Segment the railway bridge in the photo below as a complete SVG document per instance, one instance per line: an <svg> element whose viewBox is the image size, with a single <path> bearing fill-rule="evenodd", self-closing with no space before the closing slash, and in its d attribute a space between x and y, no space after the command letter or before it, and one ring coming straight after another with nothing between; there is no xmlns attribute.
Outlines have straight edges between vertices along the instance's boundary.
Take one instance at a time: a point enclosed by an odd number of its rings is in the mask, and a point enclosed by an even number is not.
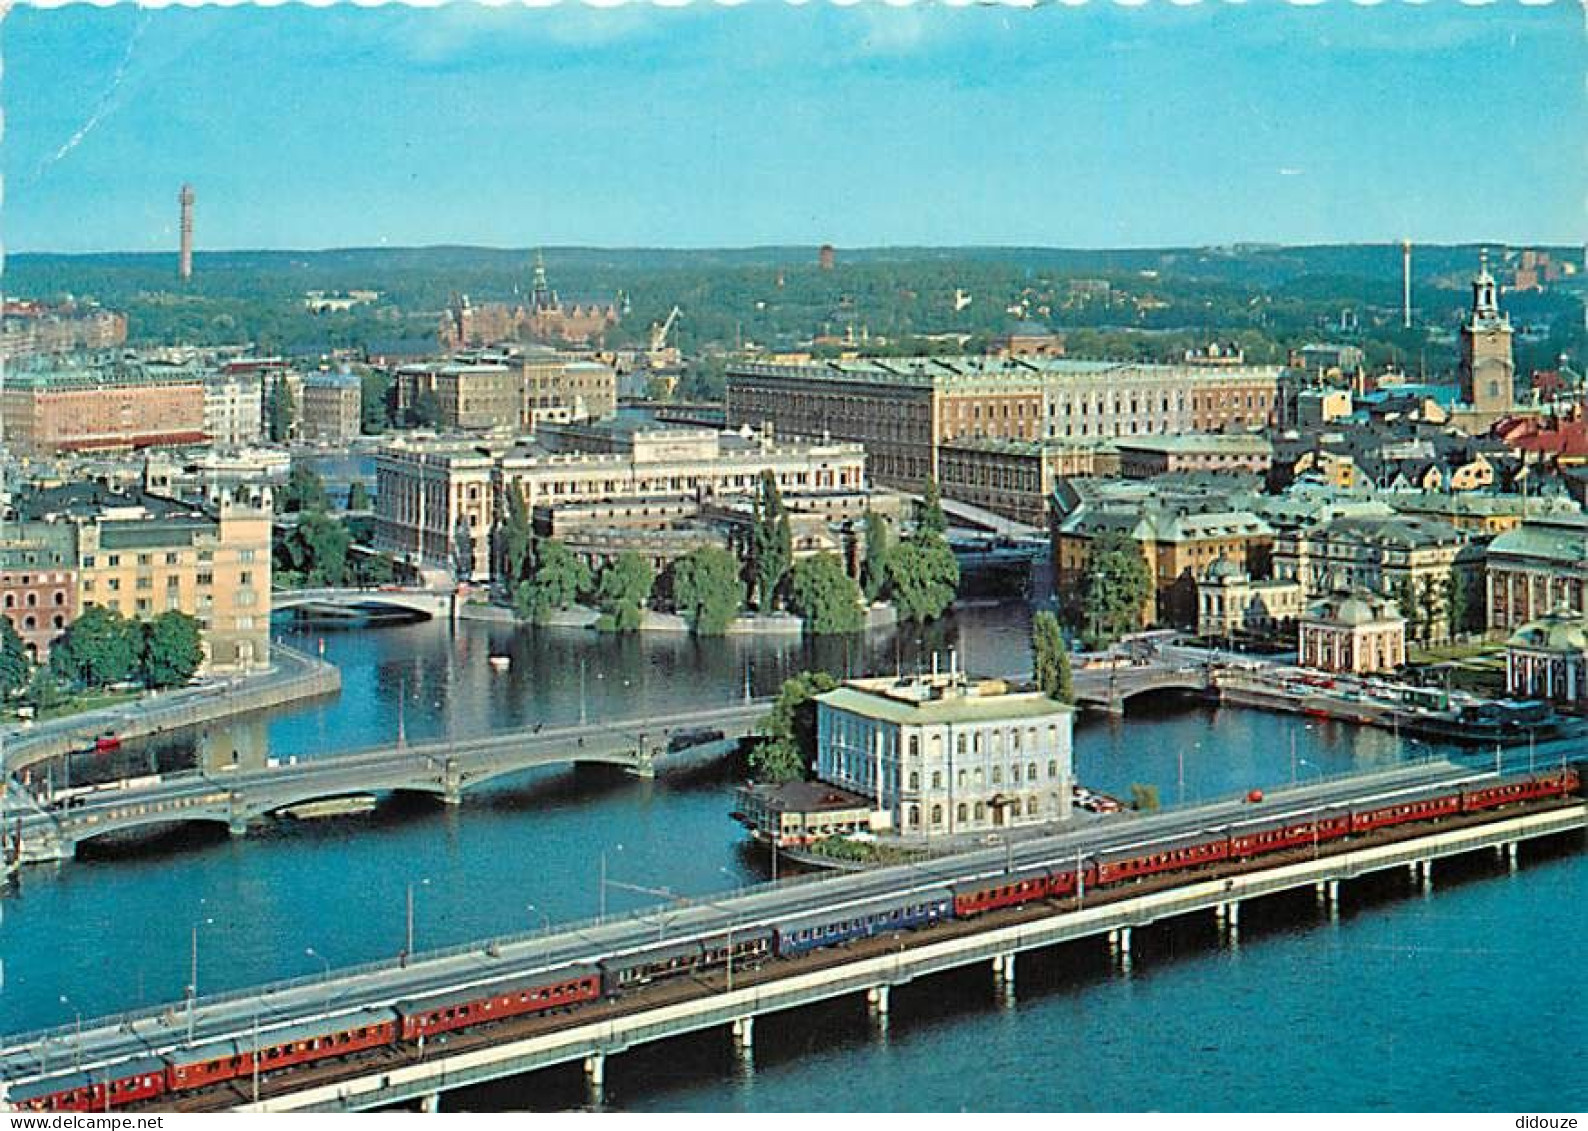
<svg viewBox="0 0 1588 1131"><path fill-rule="evenodd" d="M894 989L970 965L990 969L995 990L1013 997L1022 954L1092 939L1105 940L1115 968L1131 972L1134 933L1189 916L1211 916L1222 945L1238 946L1242 906L1297 892L1309 894L1318 915L1334 918L1361 877L1398 872L1413 890L1431 891L1439 862L1478 853L1514 871L1520 844L1547 837L1582 839L1588 807L1579 793L1413 824L1202 869L1165 873L1141 883L1127 881L965 918L947 917L921 929L885 929L856 941L724 967L721 963L631 983L573 1008L456 1026L438 1038L331 1058L159 1097L146 1105L169 1110L364 1111L407 1102L435 1112L447 1092L560 1065L582 1068L592 1103L600 1104L608 1059L643 1044L710 1030L720 1031L745 1058L752 1058L759 1023L799 1024L791 1010L842 997L864 1000L876 1027L886 1028ZM692 941L734 954L733 935L812 923L838 923L879 906L907 906L957 884L985 889L1017 871L1144 853L1186 843L1187 836L1307 820L1342 807L1374 811L1455 790L1485 790L1499 784L1493 772L1438 762L1277 791L1259 809L1234 801L1117 820L866 873L788 880L711 898L675 900L631 914L477 942L404 962L388 961L10 1038L0 1050L0 1081L26 1088L75 1066L80 1079L107 1079L134 1059L176 1062L225 1040L244 1050L269 1047L328 1020L328 1000L345 1017L360 1009L405 1010L409 1001L458 1002L501 993L508 987L567 977L609 957L677 954Z"/></svg>
<svg viewBox="0 0 1588 1131"><path fill-rule="evenodd" d="M574 763L609 764L647 778L688 753L669 749L675 736L692 731L717 730L728 740L752 734L769 709L770 700L757 700L729 707L576 727L522 729L481 738L373 748L332 757L288 761L256 769L196 771L120 783L112 787L77 794L49 806L33 805L17 819L22 862L70 859L79 844L95 838L173 823L201 822L223 824L235 835L244 835L252 823L299 805L403 792L432 795L447 804L458 804L467 790L535 768Z"/></svg>

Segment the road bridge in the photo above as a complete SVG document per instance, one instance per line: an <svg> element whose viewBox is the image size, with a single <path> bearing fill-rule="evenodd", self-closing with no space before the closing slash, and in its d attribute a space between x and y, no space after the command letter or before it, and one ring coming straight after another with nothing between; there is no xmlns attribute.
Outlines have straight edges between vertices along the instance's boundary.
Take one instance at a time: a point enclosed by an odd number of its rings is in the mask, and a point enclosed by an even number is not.
<svg viewBox="0 0 1588 1131"><path fill-rule="evenodd" d="M1122 661L1116 665L1082 669L1072 672L1072 683L1076 705L1118 715L1124 714L1127 701L1142 694L1170 691L1197 693L1208 691L1213 685L1211 671L1207 666L1178 662L1172 659L1161 658L1136 664Z"/></svg>
<svg viewBox="0 0 1588 1131"><path fill-rule="evenodd" d="M742 968L708 969L654 983L570 1010L482 1024L417 1047L385 1048L176 1097L181 1108L265 1111L360 1111L416 1100L434 1111L443 1092L557 1065L582 1065L597 1103L607 1058L641 1044L713 1028L728 1030L743 1053L751 1056L756 1023L768 1015L847 995L864 996L877 1023L886 1025L891 988L962 966L990 965L996 983L1012 994L1021 953L1102 936L1120 967L1130 968L1133 932L1167 920L1211 912L1225 940L1235 942L1243 902L1306 890L1332 916L1357 878L1399 869L1427 891L1439 860L1484 850L1515 867L1518 843L1542 837L1580 835L1588 821L1588 805L1576 796L1389 830L1227 865L1080 892L966 920L956 919ZM624 916L485 941L403 962L384 962L11 1038L0 1052L0 1078L14 1086L77 1066L91 1078L137 1057L181 1056L184 1049L222 1039L262 1048L285 1026L322 1021L329 1009L388 1008L417 995L484 992L493 985L587 966L607 956L749 930L944 888L956 882L987 881L1014 871L1184 843L1187 836L1304 820L1341 807L1381 807L1434 792L1492 785L1495 774L1441 762L1280 791L1258 808L1235 801L1100 822L1039 838L871 872L762 885L718 898L679 901Z"/></svg>
<svg viewBox="0 0 1588 1131"><path fill-rule="evenodd" d="M253 822L305 803L401 792L427 794L456 805L467 790L535 768L576 763L609 764L647 778L687 753L668 749L674 737L692 731L719 730L726 739L752 734L770 709L771 700L756 700L728 707L574 727L521 729L479 738L379 747L326 758L294 760L261 768L189 772L127 781L27 808L8 832L20 834L21 860L31 862L70 858L79 844L95 838L173 823L217 823L242 836Z"/></svg>
<svg viewBox="0 0 1588 1131"><path fill-rule="evenodd" d="M404 610L434 618L454 617L457 613L459 597L455 591L414 588L387 587L383 588L316 588L275 590L272 594L272 610L313 609L344 613L388 609Z"/></svg>

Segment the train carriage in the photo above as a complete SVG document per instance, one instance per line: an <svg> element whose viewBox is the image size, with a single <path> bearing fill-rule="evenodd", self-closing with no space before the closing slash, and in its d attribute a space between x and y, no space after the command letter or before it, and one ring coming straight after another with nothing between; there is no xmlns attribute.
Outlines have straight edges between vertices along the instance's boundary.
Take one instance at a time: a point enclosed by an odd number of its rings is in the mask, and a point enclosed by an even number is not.
<svg viewBox="0 0 1588 1131"><path fill-rule="evenodd" d="M1562 796L1574 792L1579 786L1579 774L1575 768L1568 768L1466 789L1463 793L1461 806L1462 812L1474 812L1549 796Z"/></svg>
<svg viewBox="0 0 1588 1131"><path fill-rule="evenodd" d="M1229 858L1244 859L1255 855L1330 841L1348 835L1351 830L1351 816L1348 810L1333 811L1325 807L1316 813L1242 822L1229 827Z"/></svg>
<svg viewBox="0 0 1588 1131"><path fill-rule="evenodd" d="M1014 870L1010 873L951 884L950 889L953 896L953 909L956 917L966 918L1000 908L1015 906L1047 897L1051 890L1051 871L1045 867Z"/></svg>
<svg viewBox="0 0 1588 1131"><path fill-rule="evenodd" d="M392 1009L364 1008L313 1021L262 1029L256 1038L249 1036L229 1038L167 1053L169 1090L189 1090L254 1073L256 1055L260 1074L268 1074L300 1064L338 1057L392 1043L398 1036L398 1016Z"/></svg>
<svg viewBox="0 0 1588 1131"><path fill-rule="evenodd" d="M1460 814L1463 792L1444 787L1408 793L1385 804L1376 804L1371 808L1353 810L1351 832L1359 833L1410 822L1430 821Z"/></svg>
<svg viewBox="0 0 1588 1131"><path fill-rule="evenodd" d="M1186 836L1122 846L1099 853L1096 858L1095 877L1089 876L1089 882L1104 885L1140 878L1158 873L1195 867L1225 859L1229 856L1228 836L1204 831Z"/></svg>
<svg viewBox="0 0 1588 1131"><path fill-rule="evenodd" d="M703 960L703 947L701 941L697 939L678 943L665 943L606 958L599 962L604 992L610 996L651 981L688 973L700 966Z"/></svg>
<svg viewBox="0 0 1588 1131"><path fill-rule="evenodd" d="M600 972L596 966L577 965L550 971L543 970L519 979L414 997L397 1003L396 1011L399 1018L397 1034L402 1040L410 1041L510 1017L543 1013L600 998Z"/></svg>
<svg viewBox="0 0 1588 1131"><path fill-rule="evenodd" d="M19 1110L42 1111L104 1111L163 1094L167 1090L166 1065L161 1058L149 1056L91 1071L74 1070L10 1086L6 1094L7 1103Z"/></svg>
<svg viewBox="0 0 1588 1131"><path fill-rule="evenodd" d="M753 966L773 956L775 944L774 934L771 928L752 928L741 931L724 932L706 937L702 942L701 966L708 967L726 966L730 958L735 965Z"/></svg>
<svg viewBox="0 0 1588 1131"><path fill-rule="evenodd" d="M783 920L776 925L778 954L785 957L881 934L930 926L943 919L953 917L953 894L946 886L890 899L882 899L800 915Z"/></svg>

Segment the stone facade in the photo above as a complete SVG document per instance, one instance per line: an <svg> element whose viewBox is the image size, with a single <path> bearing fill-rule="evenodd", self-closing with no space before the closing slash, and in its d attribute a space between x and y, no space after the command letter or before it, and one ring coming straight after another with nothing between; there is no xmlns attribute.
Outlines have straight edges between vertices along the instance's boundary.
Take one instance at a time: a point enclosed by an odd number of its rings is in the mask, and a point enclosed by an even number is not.
<svg viewBox="0 0 1588 1131"><path fill-rule="evenodd" d="M195 367L127 362L108 365L66 365L9 372L0 401L8 447L18 455L45 456L69 452L136 450L149 447L199 444L207 440L204 377Z"/></svg>
<svg viewBox="0 0 1588 1131"><path fill-rule="evenodd" d="M1487 621L1489 629L1513 629L1560 609L1583 616L1588 585L1588 517L1564 515L1530 520L1492 539L1485 552L1486 574Z"/></svg>
<svg viewBox="0 0 1588 1131"><path fill-rule="evenodd" d="M1038 692L1012 692L1000 681L974 682L953 671L945 675L854 680L817 697L817 775L821 780L871 800L874 827L913 837L947 836L1067 820L1071 813L1072 751L1072 709Z"/></svg>
<svg viewBox="0 0 1588 1131"><path fill-rule="evenodd" d="M1299 621L1299 662L1304 667L1330 672L1356 674L1393 671L1405 664L1405 619L1388 599L1359 591L1331 594Z"/></svg>
<svg viewBox="0 0 1588 1131"><path fill-rule="evenodd" d="M954 439L1110 441L1124 437L1256 427L1270 423L1277 409L1278 367L1246 366L1223 368L1049 358L950 357L783 363L753 362L728 366L727 403L729 426L771 424L784 434L836 437L865 444L875 479L901 488L918 490L929 476L941 479L940 448Z"/></svg>
<svg viewBox="0 0 1588 1131"><path fill-rule="evenodd" d="M7 522L0 530L0 606L23 642L25 650L35 662L47 661L51 645L78 616L78 586L74 529L65 523Z"/></svg>
<svg viewBox="0 0 1588 1131"><path fill-rule="evenodd" d="M1508 640L1506 648L1507 692L1513 697L1551 701L1581 710L1588 706L1588 627L1581 613L1560 609L1522 626Z"/></svg>
<svg viewBox="0 0 1588 1131"><path fill-rule="evenodd" d="M1102 442L1089 444L1056 440L1033 441L962 438L944 443L939 450L939 485L945 496L1039 528L1046 524L1048 499L1060 478L1116 473L1119 467L1119 456L1112 446Z"/></svg>
<svg viewBox="0 0 1588 1131"><path fill-rule="evenodd" d="M1113 441L1119 453L1120 474L1128 478L1151 478L1165 474L1185 472L1204 472L1266 475L1273 460L1273 447L1265 437L1249 434L1186 434L1129 438Z"/></svg>
<svg viewBox="0 0 1588 1131"><path fill-rule="evenodd" d="M223 370L204 376L204 428L212 445L225 448L240 448L259 443L262 437L263 419L263 385L258 375Z"/></svg>
<svg viewBox="0 0 1588 1131"><path fill-rule="evenodd" d="M360 436L362 426L362 383L356 375L349 373L318 373L306 376L302 387L300 436L305 440L318 443L341 444Z"/></svg>
<svg viewBox="0 0 1588 1131"><path fill-rule="evenodd" d="M1244 571L1225 558L1219 558L1203 575L1197 586L1198 612L1196 626L1199 636L1211 638L1242 636L1272 637L1288 635L1306 611L1306 599L1298 582L1270 579L1256 582Z"/></svg>

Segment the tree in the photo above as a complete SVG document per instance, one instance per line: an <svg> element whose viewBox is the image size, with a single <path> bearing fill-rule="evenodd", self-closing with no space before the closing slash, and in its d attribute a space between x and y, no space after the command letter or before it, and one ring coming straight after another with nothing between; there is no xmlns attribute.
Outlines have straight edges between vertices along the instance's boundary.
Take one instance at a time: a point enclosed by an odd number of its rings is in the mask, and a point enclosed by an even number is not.
<svg viewBox="0 0 1588 1131"><path fill-rule="evenodd" d="M354 481L350 486L346 509L350 511L362 511L369 510L372 504L369 490L362 481Z"/></svg>
<svg viewBox="0 0 1588 1131"><path fill-rule="evenodd" d="M363 587L386 585L395 581L397 574L397 563L392 555L385 553L373 553L350 556L349 563L356 584Z"/></svg>
<svg viewBox="0 0 1588 1131"><path fill-rule="evenodd" d="M1080 601L1085 643L1092 648L1106 647L1121 635L1140 626L1142 609L1151 596L1152 583L1146 562L1139 547L1133 539L1121 532L1103 532L1093 539Z"/></svg>
<svg viewBox="0 0 1588 1131"><path fill-rule="evenodd" d="M328 497L322 478L307 464L294 462L291 467L288 480L279 498L279 510L285 512L323 511L329 507Z"/></svg>
<svg viewBox="0 0 1588 1131"><path fill-rule="evenodd" d="M1403 577L1394 585L1393 594L1398 610L1405 619L1407 626L1415 637L1418 614L1417 597L1414 584L1410 577Z"/></svg>
<svg viewBox="0 0 1588 1131"><path fill-rule="evenodd" d="M186 683L198 669L203 659L200 625L195 617L179 611L172 610L157 615L143 626L144 636L143 673L147 686L159 688L178 686Z"/></svg>
<svg viewBox="0 0 1588 1131"><path fill-rule="evenodd" d="M1141 812L1157 812L1160 807L1159 791L1156 785L1136 783L1129 786L1132 798L1131 809Z"/></svg>
<svg viewBox="0 0 1588 1131"><path fill-rule="evenodd" d="M689 618L697 635L716 636L724 634L743 606L744 588L733 556L725 550L711 546L699 548L680 558L673 566L673 587L674 605L679 613Z"/></svg>
<svg viewBox="0 0 1588 1131"><path fill-rule="evenodd" d="M1070 657L1056 614L1045 610L1037 613L1033 621L1032 640L1034 681L1043 693L1061 702L1073 703L1073 693Z"/></svg>
<svg viewBox="0 0 1588 1131"><path fill-rule="evenodd" d="M1419 639L1426 643L1432 639L1435 624L1439 623L1445 611L1443 603L1444 583L1439 579L1426 575L1420 582L1418 597L1418 619L1417 626Z"/></svg>
<svg viewBox="0 0 1588 1131"><path fill-rule="evenodd" d="M941 491L936 480L929 477L925 483L915 533L919 537L946 537L947 521L941 503Z"/></svg>
<svg viewBox="0 0 1588 1131"><path fill-rule="evenodd" d="M284 443L291 439L296 412L293 398L285 380L278 376L272 385L266 404L267 428L270 441L277 443Z"/></svg>
<svg viewBox="0 0 1588 1131"><path fill-rule="evenodd" d="M25 645L9 618L0 617L0 703L25 687L29 679L30 665Z"/></svg>
<svg viewBox="0 0 1588 1131"><path fill-rule="evenodd" d="M360 373L361 391L361 431L365 434L379 434L385 431L389 423L388 408L388 399L393 380L391 375L378 369L371 367L362 369Z"/></svg>
<svg viewBox="0 0 1588 1131"><path fill-rule="evenodd" d="M315 510L304 513L296 525L282 536L277 555L284 573L297 575L307 587L337 587L346 583L348 572L348 554L353 538L343 524L322 511Z"/></svg>
<svg viewBox="0 0 1588 1131"><path fill-rule="evenodd" d="M437 428L442 422L442 407L439 397L433 390L422 389L417 392L407 412L407 423L410 427L423 428Z"/></svg>
<svg viewBox="0 0 1588 1131"><path fill-rule="evenodd" d="M782 502L774 473L766 469L761 476L759 492L755 503L748 562L749 580L754 591L757 609L764 613L774 610L780 588L792 564L793 552L790 520Z"/></svg>
<svg viewBox="0 0 1588 1131"><path fill-rule="evenodd" d="M60 675L85 686L103 686L127 680L137 673L142 659L143 642L140 624L102 606L91 606L69 626L61 640L51 651L51 665Z"/></svg>
<svg viewBox="0 0 1588 1131"><path fill-rule="evenodd" d="M514 606L520 617L540 623L551 612L569 607L591 586L591 576L588 567L557 539L544 539L538 545L534 569L529 579L520 583L514 592Z"/></svg>
<svg viewBox="0 0 1588 1131"><path fill-rule="evenodd" d="M521 491L511 487L508 491L508 507L498 535L504 576L510 589L518 582L529 577L534 568L535 536L529 512Z"/></svg>
<svg viewBox="0 0 1588 1131"><path fill-rule="evenodd" d="M755 780L763 782L780 782L806 778L815 759L816 725L815 696L838 687L836 679L825 671L806 671L784 682L769 714L762 724L763 737L752 747L749 757L750 769Z"/></svg>
<svg viewBox="0 0 1588 1131"><path fill-rule="evenodd" d="M868 508L864 517L865 557L862 568L862 588L868 602L874 602L882 598L886 592L889 578L888 571L889 559L894 547L894 536L885 518Z"/></svg>
<svg viewBox="0 0 1588 1131"><path fill-rule="evenodd" d="M818 635L839 634L859 631L864 625L862 595L858 586L848 575L836 555L828 553L809 556L796 563L792 571L790 607L803 618L807 630Z"/></svg>
<svg viewBox="0 0 1588 1131"><path fill-rule="evenodd" d="M644 607L655 580L654 570L646 559L631 551L625 551L602 569L596 589L596 602L603 614L597 626L603 631L624 632L637 631L643 622Z"/></svg>
<svg viewBox="0 0 1588 1131"><path fill-rule="evenodd" d="M893 550L888 557L888 591L902 618L920 622L936 619L950 606L955 598L960 575L958 563L946 542L939 537L923 542L913 538Z"/></svg>
<svg viewBox="0 0 1588 1131"><path fill-rule="evenodd" d="M60 705L68 697L55 674L48 665L41 665L35 669L26 689L24 698L37 715L49 711Z"/></svg>
<svg viewBox="0 0 1588 1131"><path fill-rule="evenodd" d="M1458 572L1453 572L1444 584L1444 607L1451 636L1459 635L1468 628L1471 611L1471 597L1464 575Z"/></svg>

